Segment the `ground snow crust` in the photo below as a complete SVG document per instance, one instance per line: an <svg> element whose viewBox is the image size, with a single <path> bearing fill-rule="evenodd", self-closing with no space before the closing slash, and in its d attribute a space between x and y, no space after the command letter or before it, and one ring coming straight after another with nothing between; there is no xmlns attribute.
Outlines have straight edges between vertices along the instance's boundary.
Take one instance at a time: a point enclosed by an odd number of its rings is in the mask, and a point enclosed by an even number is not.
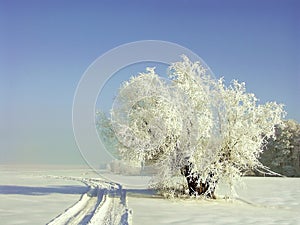
<svg viewBox="0 0 300 225"><path fill-rule="evenodd" d="M123 224L141 224L145 225L152 224L200 224L300 224L300 178L263 178L249 177L243 178L245 186L237 188L238 198L227 200L220 198L216 200L191 199L167 200L154 196L154 192L141 187L126 185L127 195L122 199L116 198L115 194L104 195L100 202L95 202L96 197L91 201L91 197L84 193L89 192L89 187L77 181L87 180L98 175L86 169L40 169L32 168L27 170L15 168L1 167L0 183L0 216L2 224L45 224L58 218L66 213L73 207L80 211L80 204L85 205L90 202L90 207L84 207L87 212L83 215L94 214L86 224L113 224L117 221L127 221ZM225 188L221 187L217 191L218 196L222 196L227 193ZM124 206L125 197L129 209ZM99 180L92 179L88 182L99 182ZM68 177L77 177L68 181ZM56 180L55 175L61 178ZM134 181L134 177L129 178Z"/></svg>
<svg viewBox="0 0 300 225"><path fill-rule="evenodd" d="M56 173L64 174L64 168L56 172L56 168L47 168L25 167L0 166L0 185L0 224L12 225L27 224L25 225L45 224L76 202L88 189L83 183L73 180L60 180L47 177L45 176L49 174Z"/></svg>
<svg viewBox="0 0 300 225"><path fill-rule="evenodd" d="M154 198L137 198L128 196L129 207L133 210L133 224L151 225L154 217L156 224L235 224L300 224L300 178L281 178L247 177L242 179L244 183L243 187L239 187L236 191L239 196L234 199L221 199L227 191L221 190L217 190L217 194L220 198L216 200L192 199L170 200Z"/></svg>

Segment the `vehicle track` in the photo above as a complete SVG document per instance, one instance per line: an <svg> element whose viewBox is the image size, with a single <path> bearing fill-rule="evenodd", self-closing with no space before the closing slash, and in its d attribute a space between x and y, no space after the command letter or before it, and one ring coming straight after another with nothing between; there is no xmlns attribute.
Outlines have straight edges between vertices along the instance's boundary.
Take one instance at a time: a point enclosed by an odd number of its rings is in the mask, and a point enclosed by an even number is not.
<svg viewBox="0 0 300 225"><path fill-rule="evenodd" d="M48 225L79 224L83 225L87 224L92 225L96 224L123 225L127 225L131 224L131 210L127 209L126 196L126 191L122 190L122 186L116 183L108 182L98 179L89 179L73 177L51 177L54 178L69 180L73 180L81 182L88 186L89 190L81 196L81 197L77 202L55 218L48 223Z"/></svg>

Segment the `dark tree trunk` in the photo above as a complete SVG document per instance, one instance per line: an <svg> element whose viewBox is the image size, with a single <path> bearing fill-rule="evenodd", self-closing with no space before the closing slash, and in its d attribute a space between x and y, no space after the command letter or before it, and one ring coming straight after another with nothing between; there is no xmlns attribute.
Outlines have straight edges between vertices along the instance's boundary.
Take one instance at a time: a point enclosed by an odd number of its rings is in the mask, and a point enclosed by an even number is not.
<svg viewBox="0 0 300 225"><path fill-rule="evenodd" d="M209 198L213 198L214 199L216 198L214 193L216 184L216 182L212 182L213 180L214 175L213 173L209 173L209 174L205 181L203 181L198 173L192 172L192 163L189 162L189 163L182 168L181 169L181 174L184 175L187 181L188 186L189 190L189 195L192 196L203 195Z"/></svg>

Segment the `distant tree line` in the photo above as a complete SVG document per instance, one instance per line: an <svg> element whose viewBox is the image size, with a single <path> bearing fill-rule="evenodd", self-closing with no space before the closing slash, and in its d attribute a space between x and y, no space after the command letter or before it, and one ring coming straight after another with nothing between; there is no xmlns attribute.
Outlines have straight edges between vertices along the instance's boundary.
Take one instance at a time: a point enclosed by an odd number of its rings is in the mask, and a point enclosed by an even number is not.
<svg viewBox="0 0 300 225"><path fill-rule="evenodd" d="M273 171L281 174L287 176L296 177L294 176L300 177L300 124L293 120L287 120L281 125L275 127L275 137L269 138L262 155L261 156L260 160L263 164L267 166Z"/></svg>

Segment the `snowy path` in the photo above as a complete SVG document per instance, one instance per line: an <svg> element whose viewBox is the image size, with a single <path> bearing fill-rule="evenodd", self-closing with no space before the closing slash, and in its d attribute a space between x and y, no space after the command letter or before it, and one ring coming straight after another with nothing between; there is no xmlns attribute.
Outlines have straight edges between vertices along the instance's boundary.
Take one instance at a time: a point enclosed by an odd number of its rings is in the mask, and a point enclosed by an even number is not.
<svg viewBox="0 0 300 225"><path fill-rule="evenodd" d="M72 206L48 223L48 225L78 224L85 224L92 225L96 224L111 225L127 225L131 224L131 211L127 208L126 195L126 191L122 190L122 186L118 184L106 182L102 180L98 179L91 179L71 177L55 177L60 179L80 181L89 187L88 192L84 193L78 201Z"/></svg>

